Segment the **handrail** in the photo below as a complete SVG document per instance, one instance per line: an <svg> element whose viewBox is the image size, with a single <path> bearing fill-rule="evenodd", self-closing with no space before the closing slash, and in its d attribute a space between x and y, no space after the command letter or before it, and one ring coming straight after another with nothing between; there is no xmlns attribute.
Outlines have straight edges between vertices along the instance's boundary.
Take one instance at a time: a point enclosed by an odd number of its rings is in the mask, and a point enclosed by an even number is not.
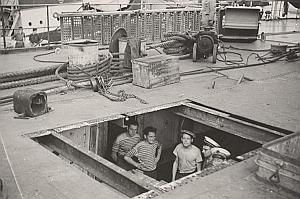
<svg viewBox="0 0 300 199"><path fill-rule="evenodd" d="M119 14L117 15L128 14L138 14L147 13L168 12L174 12L193 11L200 11L203 9L201 8L183 8L179 9L164 9L146 10L138 10L120 11L102 12L89 11L79 12L63 12L57 15L60 17L77 16L94 16L101 15L112 15Z"/></svg>
<svg viewBox="0 0 300 199"><path fill-rule="evenodd" d="M70 12L58 14L61 25L61 39L62 43L78 39L90 39L97 40L100 44L105 45L109 44L111 41L112 35L118 28L123 27L127 32L129 37L138 37L143 38L150 42L160 41L165 33L170 32L175 32L198 31L200 30L202 15L202 8L182 8L178 9L169 9L147 10L120 11L112 12L94 12L90 11L76 12Z"/></svg>

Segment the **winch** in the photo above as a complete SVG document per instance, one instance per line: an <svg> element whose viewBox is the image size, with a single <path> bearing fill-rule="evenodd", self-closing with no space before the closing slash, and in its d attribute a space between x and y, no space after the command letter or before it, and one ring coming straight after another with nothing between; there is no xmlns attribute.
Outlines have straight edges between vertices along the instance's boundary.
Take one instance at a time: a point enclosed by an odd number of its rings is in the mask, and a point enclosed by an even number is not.
<svg viewBox="0 0 300 199"><path fill-rule="evenodd" d="M215 63L216 63L217 54L218 44L218 38L216 33L210 30L205 30L203 31L199 31L199 32L196 36L195 34L196 41L193 46L193 61L195 62L200 59L207 59L208 57L212 57L212 62Z"/></svg>

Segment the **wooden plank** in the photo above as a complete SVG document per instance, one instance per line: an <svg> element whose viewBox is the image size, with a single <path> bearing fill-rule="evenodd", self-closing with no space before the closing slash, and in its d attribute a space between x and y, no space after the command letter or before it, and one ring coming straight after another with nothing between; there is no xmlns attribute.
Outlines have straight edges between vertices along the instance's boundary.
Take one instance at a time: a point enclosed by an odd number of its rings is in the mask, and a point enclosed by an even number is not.
<svg viewBox="0 0 300 199"><path fill-rule="evenodd" d="M95 153L96 153L96 145L97 129L97 125L94 125L90 126L90 137L89 146L89 150Z"/></svg>
<svg viewBox="0 0 300 199"><path fill-rule="evenodd" d="M97 148L97 154L102 157L105 157L108 146L107 147L108 135L108 123L106 122L102 123L100 123L98 127L98 131Z"/></svg>

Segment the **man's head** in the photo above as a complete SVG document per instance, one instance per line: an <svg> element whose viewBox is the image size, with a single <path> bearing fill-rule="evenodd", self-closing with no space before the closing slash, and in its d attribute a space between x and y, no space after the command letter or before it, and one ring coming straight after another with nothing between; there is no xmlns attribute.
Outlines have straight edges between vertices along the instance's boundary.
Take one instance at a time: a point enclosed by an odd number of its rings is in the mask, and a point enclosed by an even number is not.
<svg viewBox="0 0 300 199"><path fill-rule="evenodd" d="M187 147L191 145L193 141L194 137L195 139L195 134L192 132L188 130L182 130L181 133L181 140L184 147Z"/></svg>
<svg viewBox="0 0 300 199"><path fill-rule="evenodd" d="M212 159L212 164L215 166L226 162L227 157L229 157L231 155L229 151L223 148L217 147L211 149L212 155L213 161Z"/></svg>
<svg viewBox="0 0 300 199"><path fill-rule="evenodd" d="M211 156L212 155L211 148L210 146L204 145L203 144L202 152L205 158L207 158Z"/></svg>
<svg viewBox="0 0 300 199"><path fill-rule="evenodd" d="M156 135L157 129L153 127L146 127L143 131L144 139L150 143L150 144L154 143L156 139Z"/></svg>
<svg viewBox="0 0 300 199"><path fill-rule="evenodd" d="M18 31L21 32L23 31L23 29L21 25L19 28L18 26Z"/></svg>
<svg viewBox="0 0 300 199"><path fill-rule="evenodd" d="M212 159L213 157L212 162L213 166L216 166L221 164L225 162L226 160L226 156L224 154L218 153L214 153L216 154L212 154Z"/></svg>
<svg viewBox="0 0 300 199"><path fill-rule="evenodd" d="M131 136L133 136L137 134L138 126L138 122L136 121L130 121L128 125L128 134Z"/></svg>

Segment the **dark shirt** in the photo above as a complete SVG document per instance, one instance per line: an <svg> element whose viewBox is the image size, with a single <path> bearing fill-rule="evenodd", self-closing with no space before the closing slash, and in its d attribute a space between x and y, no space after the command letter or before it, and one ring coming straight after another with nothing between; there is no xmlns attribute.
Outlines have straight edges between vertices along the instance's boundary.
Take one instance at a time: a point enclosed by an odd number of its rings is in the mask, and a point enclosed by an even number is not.
<svg viewBox="0 0 300 199"><path fill-rule="evenodd" d="M34 34L33 33L29 36L29 40L31 43L38 44L40 41L40 36L38 34Z"/></svg>

